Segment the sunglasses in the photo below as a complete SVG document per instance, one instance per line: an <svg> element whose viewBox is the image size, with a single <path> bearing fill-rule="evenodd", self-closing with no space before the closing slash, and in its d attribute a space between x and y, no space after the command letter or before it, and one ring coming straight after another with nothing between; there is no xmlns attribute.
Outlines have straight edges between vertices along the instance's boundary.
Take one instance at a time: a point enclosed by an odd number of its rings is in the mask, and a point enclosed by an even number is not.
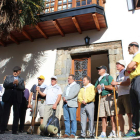
<svg viewBox="0 0 140 140"><path fill-rule="evenodd" d="M129 49L133 46L135 46L139 48L139 45L133 44L129 44L128 50Z"/></svg>
<svg viewBox="0 0 140 140"><path fill-rule="evenodd" d="M39 79L37 80L41 80L40 81L44 79L37 78Z"/></svg>
<svg viewBox="0 0 140 140"><path fill-rule="evenodd" d="M14 71L12 72L17 73L19 71Z"/></svg>
<svg viewBox="0 0 140 140"><path fill-rule="evenodd" d="M55 78L51 78L51 80L57 80Z"/></svg>

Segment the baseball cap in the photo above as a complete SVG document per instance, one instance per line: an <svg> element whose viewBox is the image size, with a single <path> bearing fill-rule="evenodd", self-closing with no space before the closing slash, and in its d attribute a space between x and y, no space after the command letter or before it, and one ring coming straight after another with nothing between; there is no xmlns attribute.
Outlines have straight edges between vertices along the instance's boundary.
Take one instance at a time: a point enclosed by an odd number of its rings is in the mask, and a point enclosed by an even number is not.
<svg viewBox="0 0 140 140"><path fill-rule="evenodd" d="M123 65L125 68L126 62L124 60L120 60L115 63L118 64L116 63Z"/></svg>
<svg viewBox="0 0 140 140"><path fill-rule="evenodd" d="M107 67L103 65L95 68L98 70L103 69L105 69L107 72Z"/></svg>
<svg viewBox="0 0 140 140"><path fill-rule="evenodd" d="M21 70L21 67L17 66L16 65L13 69L13 73L14 71L18 71Z"/></svg>
<svg viewBox="0 0 140 140"><path fill-rule="evenodd" d="M51 79L56 79L57 81L57 77L56 76L52 76Z"/></svg>
<svg viewBox="0 0 140 140"><path fill-rule="evenodd" d="M41 75L36 79L40 79L45 80L45 77L42 75Z"/></svg>

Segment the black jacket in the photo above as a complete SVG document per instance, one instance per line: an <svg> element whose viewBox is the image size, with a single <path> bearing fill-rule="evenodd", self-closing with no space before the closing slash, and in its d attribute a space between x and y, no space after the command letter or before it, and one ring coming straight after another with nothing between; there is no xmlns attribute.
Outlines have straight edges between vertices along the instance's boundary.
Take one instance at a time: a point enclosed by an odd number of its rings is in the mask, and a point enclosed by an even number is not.
<svg viewBox="0 0 140 140"><path fill-rule="evenodd" d="M5 102L9 101L11 96L13 95L11 94L16 94L16 99L15 99L18 103L22 103L22 96L23 92L25 89L24 82L23 78L22 78L18 76L18 80L19 82L17 86L16 87L13 83L14 79L14 76L12 75L8 75L5 80L3 85L5 89L5 91L3 95L2 100Z"/></svg>

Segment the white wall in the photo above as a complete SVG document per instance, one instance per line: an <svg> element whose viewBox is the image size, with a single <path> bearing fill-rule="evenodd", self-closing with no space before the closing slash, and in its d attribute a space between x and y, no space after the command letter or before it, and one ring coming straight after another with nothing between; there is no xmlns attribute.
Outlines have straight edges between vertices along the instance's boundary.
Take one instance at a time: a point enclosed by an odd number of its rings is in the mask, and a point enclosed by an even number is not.
<svg viewBox="0 0 140 140"><path fill-rule="evenodd" d="M127 1L125 0L106 0L105 8L105 12L108 26L108 28L101 29L101 31L94 30L86 31L81 34L77 33L70 34L66 34L65 37L57 36L51 37L47 40L43 38L42 39L38 39L33 42L25 41L27 42L21 42L21 44L20 45L12 44L4 48L0 46L0 83L2 83L2 80L4 76L12 73L11 68L12 70L13 66L18 65L22 66L23 70L24 70L21 76L26 80L27 88L31 88L32 84L36 83L37 82L36 77L40 75L41 74L45 76L46 78L46 83L49 84L50 76L53 75L54 71L54 67L56 54L56 48L63 47L82 45L84 44L84 39L87 34L90 38L90 43L98 43L111 41L118 40L122 40L122 42L124 58L126 60L127 64L130 62L131 58L128 53L127 49L130 42L135 41L139 43L140 45L140 10L130 11L128 11L127 5ZM10 120L10 124L12 122L11 121L12 117ZM28 117L26 121L30 119Z"/></svg>
<svg viewBox="0 0 140 140"><path fill-rule="evenodd" d="M26 83L26 88L31 89L32 85L37 83L37 77L40 75L44 75L45 77L45 82L48 86L50 83L50 78L53 74L54 76L54 68L56 55L56 51L53 47L51 48L47 47L47 45L42 45L41 47L40 42L36 41L31 44L29 42L25 42L22 44L18 46L14 44L5 48L0 48L0 72L1 70L0 77L0 83L4 82L3 81L3 77L6 75L10 75L12 74L12 70L14 66L18 65L22 67L22 71L21 76L22 77L25 79ZM10 117L9 124L11 124L13 119L13 111L11 108L11 113ZM31 120L31 117L27 117L26 116L26 122ZM27 116L29 116L30 112L30 109L28 109L27 114Z"/></svg>

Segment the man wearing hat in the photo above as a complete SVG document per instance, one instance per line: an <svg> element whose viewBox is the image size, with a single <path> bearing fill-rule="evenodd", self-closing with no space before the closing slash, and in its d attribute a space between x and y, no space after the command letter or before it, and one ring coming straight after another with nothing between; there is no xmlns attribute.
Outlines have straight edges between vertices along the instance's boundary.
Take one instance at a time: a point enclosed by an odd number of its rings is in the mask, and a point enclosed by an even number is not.
<svg viewBox="0 0 140 140"><path fill-rule="evenodd" d="M6 78L4 82L3 86L5 89L5 91L3 95L2 99L4 103L4 109L3 113L1 126L1 130L0 134L4 134L8 123L11 107L13 104L13 111L14 115L13 119L12 134L19 134L17 133L18 127L19 115L19 111L20 105L22 102L22 94L25 89L24 82L23 78L22 78L19 76L21 72L21 68L19 66L15 66L13 69L13 75L10 75L6 76Z"/></svg>
<svg viewBox="0 0 140 140"><path fill-rule="evenodd" d="M45 97L46 97L44 112L45 112L44 115L43 124L46 125L49 117L53 114L53 110L56 110L56 114L55 114L58 119L59 117L59 103L61 99L62 91L60 86L58 85L57 84L57 78L56 76L52 76L51 79L51 85L49 86L42 92L39 87L37 89L39 93L40 96Z"/></svg>
<svg viewBox="0 0 140 140"><path fill-rule="evenodd" d="M127 74L125 67L126 64L124 60L120 60L116 63L116 67L119 72L119 75L118 75L115 83L115 81L111 81L113 82L111 83L114 87L115 85L118 92L118 98L117 102L118 110L118 114L120 127L120 131L119 136L123 137L125 136L124 131L124 121L123 114L124 116L126 112L128 116L129 132L131 129L132 125L132 121L131 114L132 116L130 97L129 91L130 89L130 79L128 75Z"/></svg>
<svg viewBox="0 0 140 140"><path fill-rule="evenodd" d="M98 73L100 76L96 82L95 84L96 90L100 95L101 93L100 108L99 113L99 117L101 117L102 121L102 131L100 136L98 137L101 138L106 138L106 127L107 117L110 116L111 120L112 127L112 131L108 137L111 138L115 138L116 136L116 134L115 129L116 131L115 124L115 108L113 94L113 86L111 84L112 80L113 82L113 77L108 74L107 71L107 67L105 66L99 66L101 67L97 67Z"/></svg>
<svg viewBox="0 0 140 140"><path fill-rule="evenodd" d="M35 108L35 102L37 99L37 108L35 114L35 118L36 118L38 112L39 112L40 120L40 124L44 123L43 122L44 112L45 99L46 97L44 96L43 98L39 93L36 100L36 96L37 88L39 87L41 92L45 92L44 91L46 88L47 87L44 83L45 77L42 75L41 75L37 78L38 80L38 84L34 84L31 89L30 92L31 90L28 102L28 108L32 108L31 116L33 117ZM35 124L35 120L34 118L34 121L32 117L31 125L27 131L27 134L31 134L32 130L34 130L34 129L33 125ZM32 101L32 106L31 103L31 99ZM32 98L33 95L33 100Z"/></svg>

